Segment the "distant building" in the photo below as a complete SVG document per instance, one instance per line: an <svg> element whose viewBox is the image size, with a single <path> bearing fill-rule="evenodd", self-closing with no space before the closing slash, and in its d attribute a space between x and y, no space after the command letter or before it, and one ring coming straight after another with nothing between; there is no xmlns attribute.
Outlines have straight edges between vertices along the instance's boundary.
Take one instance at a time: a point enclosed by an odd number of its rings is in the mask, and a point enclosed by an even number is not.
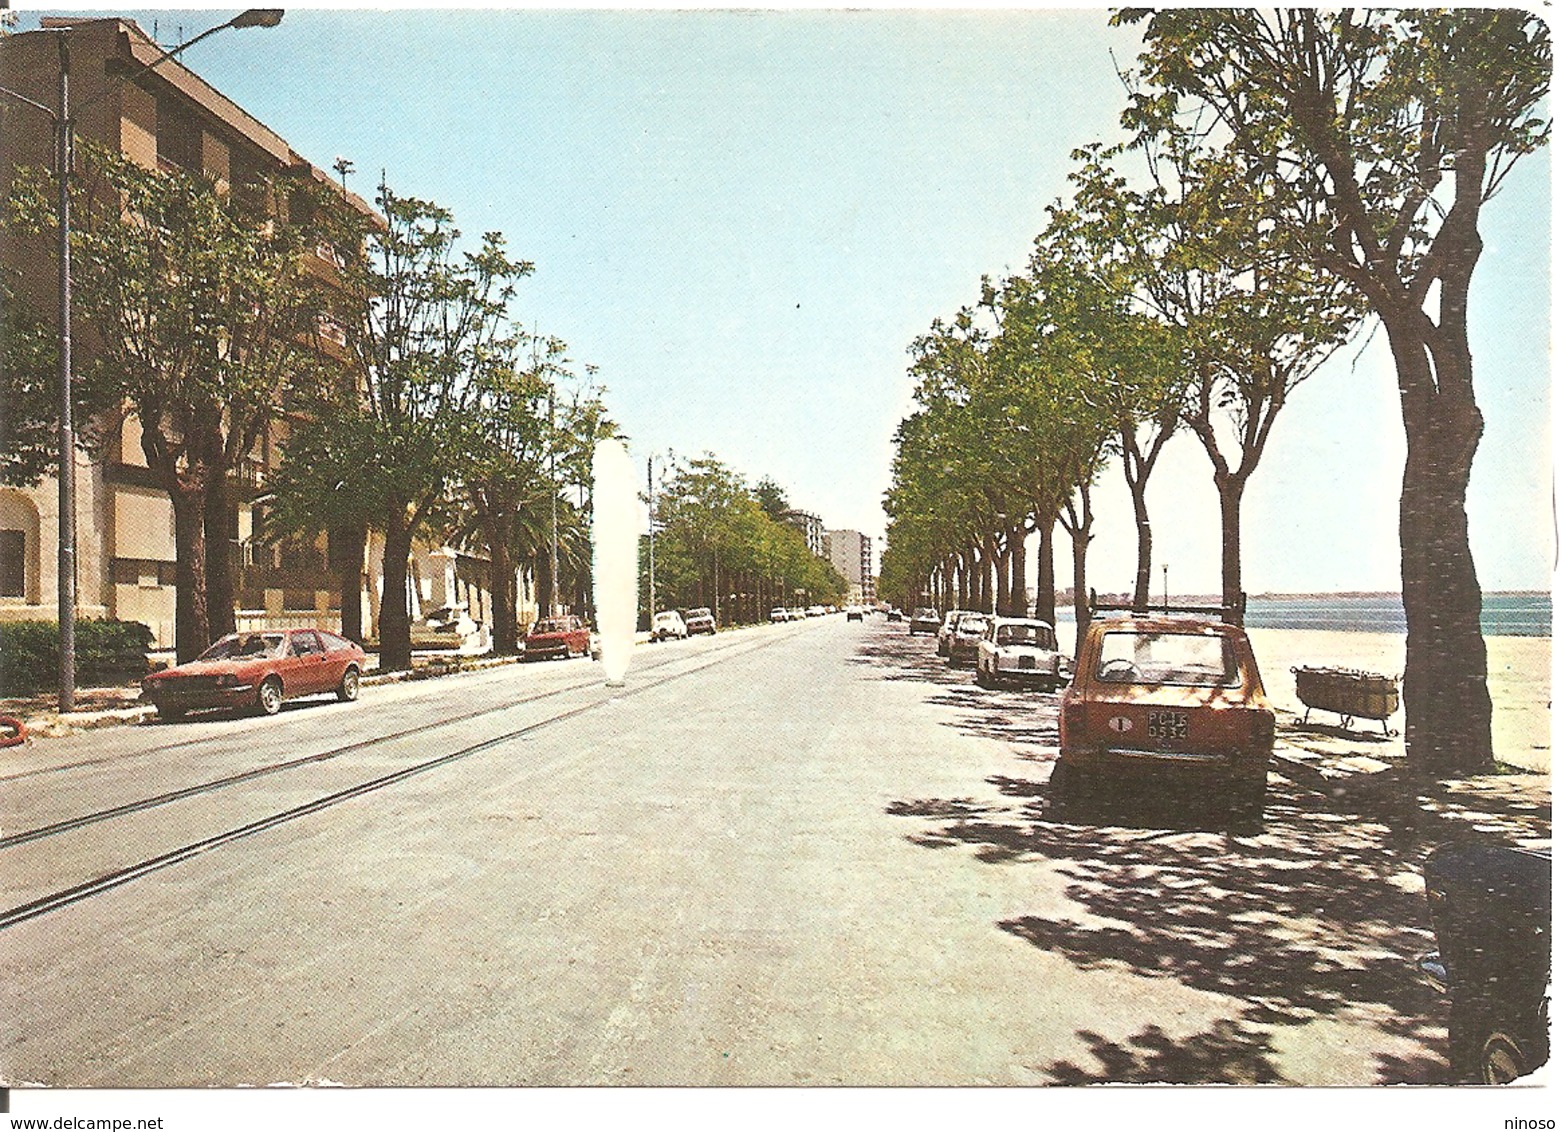
<svg viewBox="0 0 1565 1132"><path fill-rule="evenodd" d="M849 583L849 599L855 602L875 601L872 540L857 530L845 530L825 531L826 554L833 566Z"/></svg>
<svg viewBox="0 0 1565 1132"><path fill-rule="evenodd" d="M803 534L810 552L818 557L827 557L823 522L819 515L796 509L791 509L784 513L784 519Z"/></svg>

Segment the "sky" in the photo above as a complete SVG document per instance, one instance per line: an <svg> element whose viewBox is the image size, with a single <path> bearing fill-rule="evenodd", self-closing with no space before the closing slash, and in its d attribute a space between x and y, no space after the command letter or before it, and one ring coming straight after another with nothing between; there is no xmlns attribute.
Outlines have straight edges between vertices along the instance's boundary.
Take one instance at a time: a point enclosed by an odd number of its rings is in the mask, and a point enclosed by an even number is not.
<svg viewBox="0 0 1565 1132"><path fill-rule="evenodd" d="M795 505L880 539L896 424L912 409L908 348L916 336L977 298L981 277L1021 270L1049 203L1067 192L1072 148L1117 137L1124 92L1116 71L1136 58L1137 30L1108 28L1106 10L894 11L357 10L291 6L277 29L224 31L181 58L324 169L340 155L355 162L348 186L371 199L382 170L394 190L448 206L463 232L503 231L513 253L536 263L515 304L522 325L566 339L576 361L591 364L637 461L711 452L748 479L775 478ZM1368 333L1302 386L1285 409L1244 502L1244 582L1250 593L1398 589L1397 506L1404 449L1394 378L1383 336ZM1479 401L1488 421L1470 489L1471 542L1485 590L1548 589L1555 551L1550 436L1550 155L1526 158L1482 218L1486 249L1474 285L1473 334ZM1151 485L1155 575L1166 563L1173 592L1213 592L1219 585L1218 501L1204 453L1187 437L1170 447ZM1134 532L1125 485L1112 465L1099 484L1089 572L1100 591L1129 589L1135 568ZM128 12L167 44L232 16L232 10ZM1056 539L1057 576L1068 578L1067 542Z"/></svg>

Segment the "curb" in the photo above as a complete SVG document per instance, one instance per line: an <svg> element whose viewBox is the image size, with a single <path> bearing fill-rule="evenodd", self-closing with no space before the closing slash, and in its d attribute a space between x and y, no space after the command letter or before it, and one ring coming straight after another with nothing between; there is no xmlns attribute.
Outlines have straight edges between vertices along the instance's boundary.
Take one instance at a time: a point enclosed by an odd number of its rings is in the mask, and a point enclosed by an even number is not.
<svg viewBox="0 0 1565 1132"><path fill-rule="evenodd" d="M77 732L115 726L137 725L156 718L156 708L149 704L135 704L126 707L88 712L72 713L68 716L53 714L34 716L23 721L28 744L37 738L62 738ZM360 684L368 686L392 684L430 679L521 663L525 658L519 655L500 657L470 657L452 658L453 663L438 662L415 669L364 675Z"/></svg>

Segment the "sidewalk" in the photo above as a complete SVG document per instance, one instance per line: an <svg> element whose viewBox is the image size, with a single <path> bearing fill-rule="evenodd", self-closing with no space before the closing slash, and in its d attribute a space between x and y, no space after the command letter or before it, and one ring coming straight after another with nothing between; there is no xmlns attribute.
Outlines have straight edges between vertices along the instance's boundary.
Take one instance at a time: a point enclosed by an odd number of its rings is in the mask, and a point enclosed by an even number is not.
<svg viewBox="0 0 1565 1132"><path fill-rule="evenodd" d="M103 727L135 724L156 717L156 708L141 702L139 684L77 689L77 709L63 717L57 710L57 694L47 693L26 697L0 699L0 715L23 719L29 738L54 738ZM378 673L378 656L368 653L366 674L360 685L370 686L441 677L462 672L474 671L523 662L522 656L474 656L452 651L421 652L413 657L413 669L386 673Z"/></svg>
<svg viewBox="0 0 1565 1132"><path fill-rule="evenodd" d="M1377 727L1356 727L1352 730L1313 721L1307 726L1280 711L1273 769L1301 787L1398 828L1421 829L1437 840L1489 840L1547 850L1552 845L1552 794L1550 773L1502 765L1497 773L1446 780L1420 780L1407 773L1404 744L1400 736L1385 737Z"/></svg>

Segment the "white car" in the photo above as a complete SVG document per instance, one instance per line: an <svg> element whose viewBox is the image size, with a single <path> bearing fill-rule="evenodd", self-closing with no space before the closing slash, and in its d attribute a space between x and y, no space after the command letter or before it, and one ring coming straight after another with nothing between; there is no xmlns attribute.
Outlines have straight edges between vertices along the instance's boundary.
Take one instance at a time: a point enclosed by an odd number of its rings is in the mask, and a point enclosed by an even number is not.
<svg viewBox="0 0 1565 1132"><path fill-rule="evenodd" d="M948 612L936 633L936 651L938 656L949 656L951 642L958 622L961 618L975 612L957 609Z"/></svg>
<svg viewBox="0 0 1565 1132"><path fill-rule="evenodd" d="M995 618L989 614L968 612L963 614L957 619L948 644L948 664L953 666L976 663L979 643L988 632Z"/></svg>
<svg viewBox="0 0 1565 1132"><path fill-rule="evenodd" d="M654 616L651 636L653 641L661 641L669 639L686 639L689 634L688 628L681 614L675 610L660 611Z"/></svg>
<svg viewBox="0 0 1565 1132"><path fill-rule="evenodd" d="M773 623L782 623L786 622L790 619L788 610L783 607L775 607L770 611L769 620Z"/></svg>
<svg viewBox="0 0 1565 1132"><path fill-rule="evenodd" d="M976 680L981 687L994 687L1004 682L1010 682L1051 692L1057 691L1065 682L1053 626L1044 621L1015 618L997 618L979 643L976 664Z"/></svg>
<svg viewBox="0 0 1565 1132"><path fill-rule="evenodd" d="M826 615L826 610L825 606L816 604L807 608L806 613L808 617L817 617Z"/></svg>
<svg viewBox="0 0 1565 1132"><path fill-rule="evenodd" d="M794 607L788 610L788 618L790 621L799 620L801 621L806 619L806 611L801 607Z"/></svg>

